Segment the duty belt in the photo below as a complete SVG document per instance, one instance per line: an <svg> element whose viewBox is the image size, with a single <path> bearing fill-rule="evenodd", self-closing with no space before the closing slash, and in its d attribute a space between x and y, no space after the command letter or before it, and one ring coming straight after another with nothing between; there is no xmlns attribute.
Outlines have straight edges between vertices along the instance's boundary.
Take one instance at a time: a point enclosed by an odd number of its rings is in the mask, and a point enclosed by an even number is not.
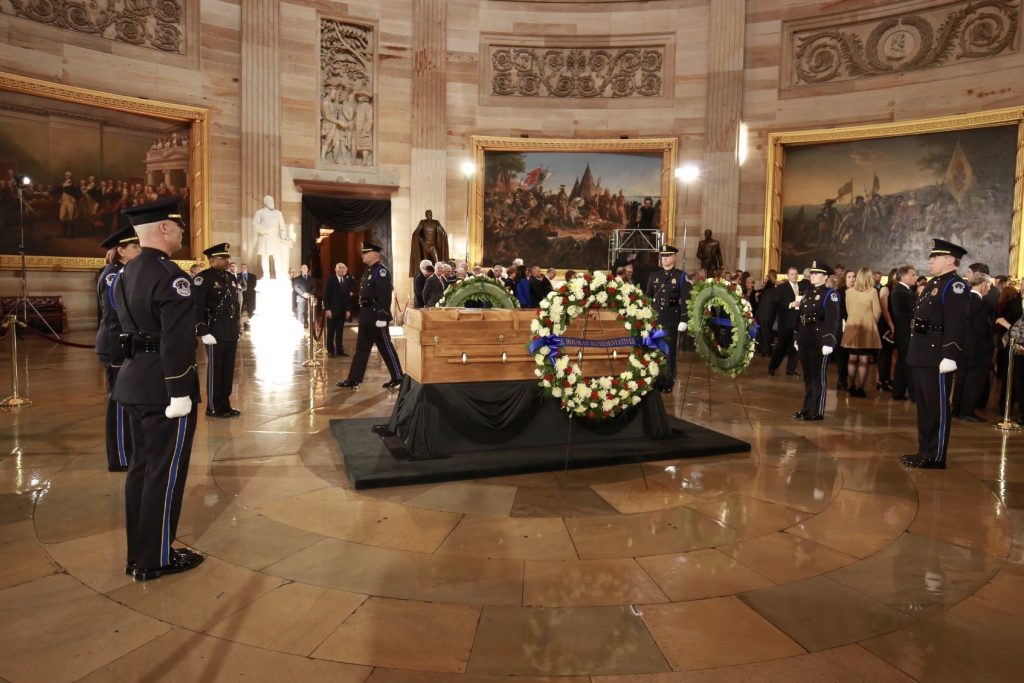
<svg viewBox="0 0 1024 683"><path fill-rule="evenodd" d="M820 323L822 321L822 317L817 313L813 313L811 314L805 314L800 316L801 324L808 325Z"/></svg>
<svg viewBox="0 0 1024 683"><path fill-rule="evenodd" d="M360 306L377 307L377 301L375 298L373 299L360 298L359 301Z"/></svg>
<svg viewBox="0 0 1024 683"><path fill-rule="evenodd" d="M942 324L938 324L926 319L914 318L912 322L912 327L913 331L922 334L926 334L931 332L940 333L943 331L944 327Z"/></svg>
<svg viewBox="0 0 1024 683"><path fill-rule="evenodd" d="M143 353L159 353L160 347L159 338L150 336L146 334L134 333L125 333L120 335L119 340L125 358L133 358L137 355Z"/></svg>

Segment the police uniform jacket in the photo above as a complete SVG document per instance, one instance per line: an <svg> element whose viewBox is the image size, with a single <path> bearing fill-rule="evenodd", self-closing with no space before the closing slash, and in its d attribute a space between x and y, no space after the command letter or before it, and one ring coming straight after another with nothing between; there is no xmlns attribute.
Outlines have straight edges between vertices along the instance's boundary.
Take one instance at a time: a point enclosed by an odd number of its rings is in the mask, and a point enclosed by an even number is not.
<svg viewBox="0 0 1024 683"><path fill-rule="evenodd" d="M199 337L212 334L218 342L238 341L240 334L240 321L239 292L237 280L231 273L210 267L202 271L195 277L193 285L193 298L195 302L196 322L195 335Z"/></svg>
<svg viewBox="0 0 1024 683"><path fill-rule="evenodd" d="M652 301L654 308L659 312L659 322L666 331L675 331L679 322L688 320L686 306L693 284L688 281L684 272L677 268L668 269L659 269L650 275L645 292Z"/></svg>
<svg viewBox="0 0 1024 683"><path fill-rule="evenodd" d="M969 326L969 286L955 271L934 278L927 283L921 297L917 300L911 325L910 345L907 356L907 364L919 367L937 367L944 358L960 363Z"/></svg>
<svg viewBox="0 0 1024 683"><path fill-rule="evenodd" d="M112 398L122 404L166 406L170 398L188 396L197 402L199 398L199 386L196 369L195 310L192 294L192 279L162 251L144 246L140 253L125 266L114 285L114 304L122 330L133 336L136 349L133 357L124 360Z"/></svg>
<svg viewBox="0 0 1024 683"><path fill-rule="evenodd" d="M114 292L113 286L124 267L121 262L114 262L107 265L101 273L97 285L98 302L101 318L97 332L95 346L96 352L101 362L105 366L119 367L122 363L124 358L120 343L120 337L122 330L115 308L113 296Z"/></svg>
<svg viewBox="0 0 1024 683"><path fill-rule="evenodd" d="M811 344L836 348L840 331L842 317L840 304L841 296L837 291L830 289L824 285L812 287L804 295L799 307L799 315L798 344Z"/></svg>
<svg viewBox="0 0 1024 683"><path fill-rule="evenodd" d="M368 319L388 321L392 319L390 310L393 288L391 271L379 262L365 269L361 279L359 290L360 320Z"/></svg>
<svg viewBox="0 0 1024 683"><path fill-rule="evenodd" d="M356 281L352 275L347 274L339 279L336 273L331 273L326 279L323 294L323 303L325 310L330 310L333 315L342 315L353 307L351 299L355 291Z"/></svg>

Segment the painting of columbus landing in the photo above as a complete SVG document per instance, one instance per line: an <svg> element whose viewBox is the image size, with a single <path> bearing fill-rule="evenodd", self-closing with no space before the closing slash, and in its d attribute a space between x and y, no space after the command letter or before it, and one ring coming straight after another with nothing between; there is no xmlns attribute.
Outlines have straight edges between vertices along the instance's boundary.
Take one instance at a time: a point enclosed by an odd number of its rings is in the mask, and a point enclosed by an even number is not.
<svg viewBox="0 0 1024 683"><path fill-rule="evenodd" d="M1018 125L999 126L788 147L785 156L785 178L782 190L781 266L802 265L815 258L842 264L848 269L866 266L886 273L892 268L906 263L922 269L926 264L928 239L934 237L952 240L968 249L967 263L980 262L989 264L993 275L1009 273Z"/></svg>
<svg viewBox="0 0 1024 683"><path fill-rule="evenodd" d="M577 151L487 151L484 156L483 201L483 262L487 264L509 264L514 258L522 258L527 266L585 269L607 268L612 230L629 227L662 229L663 196L663 153L659 151L625 152Z"/></svg>

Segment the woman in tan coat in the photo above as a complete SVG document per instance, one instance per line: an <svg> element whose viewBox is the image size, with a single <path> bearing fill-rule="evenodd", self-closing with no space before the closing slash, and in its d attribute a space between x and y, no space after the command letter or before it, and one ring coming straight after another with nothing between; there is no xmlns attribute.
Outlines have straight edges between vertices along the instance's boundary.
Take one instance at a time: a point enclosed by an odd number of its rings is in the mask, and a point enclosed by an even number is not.
<svg viewBox="0 0 1024 683"><path fill-rule="evenodd" d="M867 397L864 389L868 367L881 347L881 341L878 333L877 324L882 312L878 294L874 287L873 274L871 269L865 267L858 270L854 287L846 290L847 323L843 332L841 346L849 350L848 371L849 395L853 397Z"/></svg>

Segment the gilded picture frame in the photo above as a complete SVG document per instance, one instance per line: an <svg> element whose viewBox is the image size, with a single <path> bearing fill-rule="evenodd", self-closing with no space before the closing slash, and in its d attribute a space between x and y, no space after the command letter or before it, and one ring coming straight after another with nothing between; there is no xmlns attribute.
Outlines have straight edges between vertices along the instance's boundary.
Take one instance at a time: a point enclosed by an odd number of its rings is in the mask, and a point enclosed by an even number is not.
<svg viewBox="0 0 1024 683"><path fill-rule="evenodd" d="M70 103L96 110L96 116L101 117L104 112L119 112L152 119L156 123L179 124L188 131L188 163L187 178L189 209L188 253L174 254L175 258L186 267L202 257L203 250L209 246L211 229L210 146L210 114L209 109L120 95L62 84L8 73L0 72L0 98L5 92L33 96L60 103ZM53 271L89 271L102 269L104 262L97 239L96 257L29 254L25 256L26 268L30 270ZM0 270L17 270L21 268L21 254L3 253L0 257Z"/></svg>
<svg viewBox="0 0 1024 683"><path fill-rule="evenodd" d="M646 196L651 197L656 209L654 227L663 231L666 245L675 239L675 193L674 170L677 162L678 139L674 137L625 139L563 139L480 136L471 136L470 154L476 170L469 182L469 259L472 264L482 264L487 258L507 266L516 247L495 248L495 236L516 229L521 234L537 230L545 214L534 210L530 216L517 216L521 224L502 233L488 202L494 203L495 177L488 178L499 155L515 155L522 171L505 172L501 179L505 204L518 188L550 195L553 206L545 206L549 216L543 236L537 238L539 251L545 254L544 266L559 269L605 269L609 267L606 242L614 228L624 219L631 219L637 205ZM582 241L589 234L589 253L571 262L559 262L559 254L572 247L570 240ZM574 176L596 197L603 193L600 217L597 211L599 202L580 199L580 193L567 190ZM571 218L565 217L556 203L562 185L566 185L561 208L574 212ZM623 188L638 173L641 179ZM518 253L525 260L530 261L530 254ZM547 179L554 189L543 187ZM617 196L619 207L614 207Z"/></svg>
<svg viewBox="0 0 1024 683"><path fill-rule="evenodd" d="M804 251L824 260L846 258L836 244L857 241L861 235L870 242L875 241L868 219L849 221L865 230L843 229L843 197L851 217L860 216L873 199L888 200L894 220L880 221L878 227L889 235L905 234L899 249L892 249L892 236L877 240L878 246L866 254L862 248L843 265L849 269L864 266L879 269L904 265L924 266L928 238L963 239L968 252L967 262L986 261L986 254L995 253L984 237L997 232L1000 250L1008 246L1007 270L994 269L1018 279L1024 274L1024 255L1021 250L1022 210L1024 203L1024 108L1020 107L891 123L770 133L768 138L765 195L763 272L793 265L803 269ZM813 220L807 221L804 203L794 197L809 196L799 184L808 178L807 151L841 150L835 143L857 143L860 149L852 153L849 145L836 158L861 160L858 181L848 167L835 170L836 176L814 180L828 189L818 201L824 202ZM838 234L823 235L794 258L793 240L785 239L785 227L817 222L818 232L828 232L832 223L839 226ZM929 165L933 180L925 187L915 186L910 180L889 177L891 189L885 190L886 179L878 167L888 163L896 177L898 150L907 150L915 159L898 159L910 176ZM971 192L983 198L1000 197L1000 218L995 226L972 213ZM979 140L999 134L1002 161L998 168L985 167L994 163L969 147L970 139ZM943 198L953 217L944 223L928 210L934 198L936 206ZM837 221L819 221L835 205ZM969 186L956 187L965 170ZM879 155L878 141L884 142L886 153ZM825 165L823 156L816 163Z"/></svg>

